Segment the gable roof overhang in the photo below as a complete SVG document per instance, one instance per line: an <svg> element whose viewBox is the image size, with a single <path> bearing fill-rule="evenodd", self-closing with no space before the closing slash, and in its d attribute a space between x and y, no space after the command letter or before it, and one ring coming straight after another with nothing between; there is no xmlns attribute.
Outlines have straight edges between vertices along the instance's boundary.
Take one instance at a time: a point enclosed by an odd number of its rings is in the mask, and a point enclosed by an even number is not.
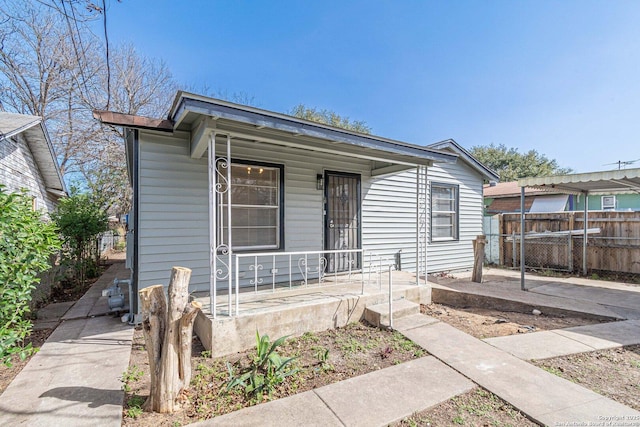
<svg viewBox="0 0 640 427"><path fill-rule="evenodd" d="M455 163L458 155L427 147L414 145L381 137L353 132L277 113L183 92L178 92L169 116L173 124L173 130L191 131L191 156L195 158L201 157L206 150L211 132L244 140L265 143L370 160L380 163L380 169L371 171L374 174L380 174L390 170L388 165L400 165L408 167L423 166L431 166L434 162Z"/></svg>
<svg viewBox="0 0 640 427"><path fill-rule="evenodd" d="M40 172L47 191L58 197L66 195L67 193L66 187L60 171L54 150L42 118L35 116L14 113L0 112L0 140L7 139L23 133L29 149Z"/></svg>
<svg viewBox="0 0 640 427"><path fill-rule="evenodd" d="M520 179L517 184L521 187L530 187L541 189L551 190L568 194L611 194L640 193L640 168L629 169L562 175Z"/></svg>
<svg viewBox="0 0 640 427"><path fill-rule="evenodd" d="M480 174L488 181L492 181L496 182L499 181L499 174L476 159L474 156L452 139L449 139L428 145L428 147L440 150L444 150L447 149L452 151L458 155L464 162L468 164Z"/></svg>

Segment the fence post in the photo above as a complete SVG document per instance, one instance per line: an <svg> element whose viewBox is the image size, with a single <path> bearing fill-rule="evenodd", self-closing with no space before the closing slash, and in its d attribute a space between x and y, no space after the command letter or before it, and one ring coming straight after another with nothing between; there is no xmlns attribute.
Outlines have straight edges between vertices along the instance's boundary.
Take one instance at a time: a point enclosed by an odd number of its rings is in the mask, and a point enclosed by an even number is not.
<svg viewBox="0 0 640 427"><path fill-rule="evenodd" d="M567 265L568 263L568 269L571 273L574 270L573 265L573 247L572 232L574 228L574 213L570 211L568 221L569 219L569 224L568 229L569 229L567 254L568 258Z"/></svg>
<svg viewBox="0 0 640 427"><path fill-rule="evenodd" d="M512 264L513 268L516 268L517 265L516 264L517 250L516 245L516 234L514 230L512 233Z"/></svg>
<svg viewBox="0 0 640 427"><path fill-rule="evenodd" d="M474 266L472 274L472 281L478 283L482 283L482 273L484 258L486 239L486 235L478 235L474 241L473 239L474 259Z"/></svg>

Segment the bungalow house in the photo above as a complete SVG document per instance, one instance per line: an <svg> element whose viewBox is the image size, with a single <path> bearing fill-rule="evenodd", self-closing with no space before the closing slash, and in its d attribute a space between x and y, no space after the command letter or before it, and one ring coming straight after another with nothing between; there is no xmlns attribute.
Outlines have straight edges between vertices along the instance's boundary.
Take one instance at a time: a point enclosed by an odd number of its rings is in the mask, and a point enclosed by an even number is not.
<svg viewBox="0 0 640 427"><path fill-rule="evenodd" d="M14 192L25 190L33 199L34 209L40 209L47 213L51 213L54 209L59 198L66 195L66 190L49 137L41 117L4 112L0 112L0 184L5 187L5 191Z"/></svg>
<svg viewBox="0 0 640 427"><path fill-rule="evenodd" d="M102 123L124 127L127 160L134 196L131 226L135 238L127 240L133 255L133 311L137 311L136 290L158 283L165 283L172 264L192 268L191 290L217 294L260 285L297 282L334 274L371 269L384 259L399 269L417 272L417 281L424 281L425 272L470 268L473 264L472 239L482 232L482 183L498 177L450 139L430 146L418 146L376 136L360 134L272 112L179 91L167 119L153 119L97 110L94 114Z"/></svg>

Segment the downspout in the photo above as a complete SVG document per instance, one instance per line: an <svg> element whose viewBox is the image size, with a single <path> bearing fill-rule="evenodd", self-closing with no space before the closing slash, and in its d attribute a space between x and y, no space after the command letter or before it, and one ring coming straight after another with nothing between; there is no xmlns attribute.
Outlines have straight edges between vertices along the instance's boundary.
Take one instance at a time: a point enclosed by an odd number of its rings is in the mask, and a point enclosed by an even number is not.
<svg viewBox="0 0 640 427"><path fill-rule="evenodd" d="M133 228L132 232L133 240L133 246L132 267L131 282L129 286L130 292L130 305L129 323L134 325L140 323L138 314L139 312L138 301L139 279L139 156L139 134L138 130L133 130L133 165L132 169L133 173L132 182L133 220Z"/></svg>

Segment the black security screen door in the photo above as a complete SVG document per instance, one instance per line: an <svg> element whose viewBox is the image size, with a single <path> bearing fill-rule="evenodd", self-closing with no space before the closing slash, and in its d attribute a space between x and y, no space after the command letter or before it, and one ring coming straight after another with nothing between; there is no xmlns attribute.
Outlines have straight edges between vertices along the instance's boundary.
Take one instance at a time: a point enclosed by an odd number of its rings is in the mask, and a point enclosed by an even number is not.
<svg viewBox="0 0 640 427"><path fill-rule="evenodd" d="M360 175L334 172L325 172L325 250L359 249L361 236L360 224L361 220L360 191ZM327 272L341 272L360 268L360 255L355 253L347 254L328 254L327 259Z"/></svg>

